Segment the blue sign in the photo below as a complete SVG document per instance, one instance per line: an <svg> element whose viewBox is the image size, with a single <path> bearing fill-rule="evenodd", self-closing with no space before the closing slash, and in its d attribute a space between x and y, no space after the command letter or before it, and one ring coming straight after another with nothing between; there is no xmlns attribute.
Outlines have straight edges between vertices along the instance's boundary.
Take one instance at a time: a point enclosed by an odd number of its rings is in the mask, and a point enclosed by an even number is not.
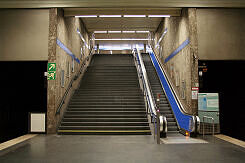
<svg viewBox="0 0 245 163"><path fill-rule="evenodd" d="M180 51L190 43L189 39L185 40L173 53L171 53L164 61L165 64L167 62L180 52Z"/></svg>
<svg viewBox="0 0 245 163"><path fill-rule="evenodd" d="M57 37L57 45L61 48L69 55L78 63L80 63L80 60L66 47Z"/></svg>

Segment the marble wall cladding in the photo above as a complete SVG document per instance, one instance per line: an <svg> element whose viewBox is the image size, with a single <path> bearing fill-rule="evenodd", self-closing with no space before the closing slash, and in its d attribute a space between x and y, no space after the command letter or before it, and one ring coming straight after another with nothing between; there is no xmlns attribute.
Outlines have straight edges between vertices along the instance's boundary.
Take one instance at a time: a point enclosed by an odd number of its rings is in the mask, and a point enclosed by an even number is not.
<svg viewBox="0 0 245 163"><path fill-rule="evenodd" d="M56 107L56 99L55 101L56 95L56 81L54 80L48 80L47 95L47 133L55 133L56 131L56 121L55 117ZM53 8L49 10L49 29L48 48L48 62L56 62L56 47L57 29L57 9Z"/></svg>
<svg viewBox="0 0 245 163"><path fill-rule="evenodd" d="M67 88L70 82L80 69L82 63L85 57L89 55L89 49L82 40L77 30L79 30L81 34L87 43L89 43L89 37L86 28L83 23L81 19L73 17L64 17L63 10L61 9L50 9L49 36L49 62L55 62L57 67L56 70L56 80L52 80L48 81L48 125L48 133L55 133L58 124L62 116L58 115L55 115L56 111ZM57 39L61 41L74 55L74 56L80 60L80 63L77 62L60 47L56 42ZM64 85L62 88L61 81L61 72L64 71ZM62 108L63 113L65 108ZM68 95L69 99L71 95ZM74 67L72 66L74 62Z"/></svg>
<svg viewBox="0 0 245 163"><path fill-rule="evenodd" d="M190 36L193 36L192 31L194 30L190 30L190 22L189 9L182 9L182 17L175 17L165 18L158 29L158 30L155 34L155 45L163 33L167 28L167 32L159 44L160 46L154 49L160 60L167 74L168 75L173 86L186 111L187 112L192 114L195 113L197 108L192 108L198 106L192 106L192 100L191 91L193 74L192 73L192 56L191 49L193 49L193 46L197 46L197 44L190 43L185 47L176 55L171 59L168 62L164 63L165 59L179 47L184 41L188 39L191 41L195 40L190 38ZM192 16L191 19L195 19Z"/></svg>

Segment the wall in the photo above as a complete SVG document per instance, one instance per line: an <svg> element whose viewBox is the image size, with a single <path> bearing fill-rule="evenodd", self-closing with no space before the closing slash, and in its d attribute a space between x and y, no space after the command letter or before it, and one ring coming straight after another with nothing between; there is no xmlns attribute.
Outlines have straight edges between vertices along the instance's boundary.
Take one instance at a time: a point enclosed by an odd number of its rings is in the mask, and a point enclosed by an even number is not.
<svg viewBox="0 0 245 163"><path fill-rule="evenodd" d="M6 9L2 9L0 12L0 20L1 24L0 29L0 61L35 61L33 60L42 61L48 61L48 36L49 14L49 9L20 9L16 10Z"/></svg>
<svg viewBox="0 0 245 163"><path fill-rule="evenodd" d="M196 81L196 75L194 70L193 72L193 67L196 66L196 61L193 61L193 54L197 55L195 51L196 47L196 41L193 37L195 32L193 29L195 29L195 24L192 23L195 22L195 9L182 9L182 17L175 17L165 18L159 26L157 31L155 35L154 49L158 57L161 61L163 67L166 71L171 83L172 83L177 94L183 105L186 112L193 114L197 114L197 105L195 100L194 104L191 98L191 88ZM189 39L191 43L181 50L178 54L168 61L169 62L164 63L164 60L182 44L186 39ZM167 28L167 32L160 43L160 47L159 48L155 46L163 33Z"/></svg>
<svg viewBox="0 0 245 163"><path fill-rule="evenodd" d="M198 53L201 60L245 60L245 50L244 46L245 38L245 9L197 9L197 19L198 35L199 49Z"/></svg>
<svg viewBox="0 0 245 163"><path fill-rule="evenodd" d="M49 62L55 62L57 67L56 72L56 80L49 80L48 83L48 133L55 133L60 120L66 107L73 92L79 84L79 79L74 83L72 88L67 97L65 104L62 108L61 114L56 115L56 111L65 92L70 82L80 69L82 63L89 53L89 49L85 47L82 40L77 32L77 28L80 31L87 43L89 39L88 35L86 31L86 28L83 23L79 18L71 17L63 17L63 9L50 9L50 23L49 30L50 28L49 43ZM56 39L58 39L80 60L80 64L75 61L73 62L75 63L74 72L71 71L72 57L65 52L61 47L56 44ZM64 70L65 78L65 83L63 88L61 85L61 80L60 82L61 74L61 70ZM83 55L81 55L81 48L83 48ZM70 65L70 70L68 70L68 62ZM68 73L71 75L68 78Z"/></svg>

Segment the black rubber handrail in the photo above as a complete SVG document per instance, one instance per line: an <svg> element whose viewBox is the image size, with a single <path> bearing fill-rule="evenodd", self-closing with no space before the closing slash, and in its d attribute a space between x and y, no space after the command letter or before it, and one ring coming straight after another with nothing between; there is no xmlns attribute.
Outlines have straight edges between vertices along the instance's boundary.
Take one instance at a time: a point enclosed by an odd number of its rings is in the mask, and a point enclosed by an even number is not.
<svg viewBox="0 0 245 163"><path fill-rule="evenodd" d="M61 109L63 105L65 102L65 100L69 92L72 87L74 81L78 79L82 72L83 68L86 64L87 61L89 61L89 58L93 56L92 54L93 48L93 46L90 51L88 56L84 59L81 65L80 69L77 73L72 79L69 84L60 102L56 111L56 115L59 114L60 114Z"/></svg>

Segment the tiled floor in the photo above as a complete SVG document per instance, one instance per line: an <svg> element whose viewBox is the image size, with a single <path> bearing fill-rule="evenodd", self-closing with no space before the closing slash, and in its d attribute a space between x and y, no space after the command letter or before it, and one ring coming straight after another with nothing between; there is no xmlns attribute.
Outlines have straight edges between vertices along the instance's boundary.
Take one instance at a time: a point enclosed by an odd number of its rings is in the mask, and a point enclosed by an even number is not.
<svg viewBox="0 0 245 163"><path fill-rule="evenodd" d="M94 162L103 163L146 163L180 163L197 163L201 162L208 163L245 163L245 149L239 146L234 145L219 139L215 138L215 142L210 136L206 137L209 143L199 144L163 144L157 145L154 141L153 136L91 136L69 135L39 135L27 141L19 148L0 157L0 163L27 163L31 162L35 163L44 162L62 162L67 163L71 162L88 163Z"/></svg>

